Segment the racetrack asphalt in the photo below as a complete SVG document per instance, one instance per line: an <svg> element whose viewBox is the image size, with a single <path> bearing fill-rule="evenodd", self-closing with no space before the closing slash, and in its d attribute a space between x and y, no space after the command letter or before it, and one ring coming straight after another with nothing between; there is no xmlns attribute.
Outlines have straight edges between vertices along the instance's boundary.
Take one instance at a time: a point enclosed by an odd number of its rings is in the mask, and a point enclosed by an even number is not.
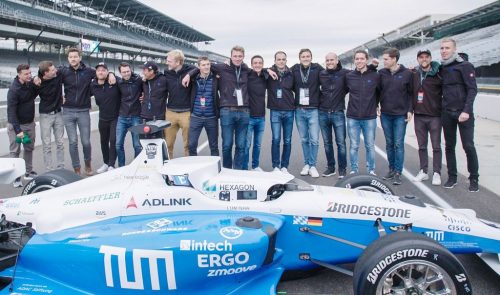
<svg viewBox="0 0 500 295"><path fill-rule="evenodd" d="M478 217L500 223L500 196L482 186L478 193L468 193L468 176L460 174L458 184L454 189L445 189L440 186L432 186L429 181L422 183L431 191L455 208L469 208L475 210ZM312 276L300 279L280 282L278 289L278 294L352 294L352 277L327 269L321 269ZM457 255L470 276L474 294L500 294L500 277L494 272L479 258L475 255ZM303 159L300 139L294 122L294 132L292 138L292 155L290 161L289 171L297 177L315 185L328 185L333 186L337 180L337 175L329 177L312 178L308 176L300 176L299 173L303 165ZM260 167L266 171L272 171L271 158L271 132L268 118L267 118L260 159ZM398 195L415 195L427 203L436 204L433 200L428 197L410 180L404 177L402 185L398 186L390 185ZM417 150L413 146L406 144L405 149L405 168L414 175L418 172L419 163ZM102 159L99 141L99 135L96 130L92 135L92 154L94 171L102 165ZM9 185L0 185L0 198L11 197L19 195L22 189L16 189ZM40 173L44 170L42 152L41 147L37 147L34 153L34 169ZM387 172L387 163L383 156L376 153L376 172L380 177ZM321 138L318 155L318 170L321 174L326 167L326 159L322 140ZM376 137L376 145L381 151L385 151L385 143L382 130L378 127ZM181 134L179 132L174 149L174 157L183 156L182 139ZM364 148L361 143L359 159L360 172L364 172L365 165ZM132 153L130 138L128 135L125 144L127 156L127 162L131 161ZM66 168L71 169L67 140L65 142ZM198 155L209 155L209 150L206 146L200 151ZM414 136L414 130L408 125L407 136ZM200 145L207 140L203 131L200 140ZM443 166L443 174L446 174L446 166ZM80 147L80 158L83 156ZM447 178L443 176L443 184ZM353 265L346 266L352 269ZM459 144L456 149L461 149ZM221 139L218 144L221 146Z"/></svg>

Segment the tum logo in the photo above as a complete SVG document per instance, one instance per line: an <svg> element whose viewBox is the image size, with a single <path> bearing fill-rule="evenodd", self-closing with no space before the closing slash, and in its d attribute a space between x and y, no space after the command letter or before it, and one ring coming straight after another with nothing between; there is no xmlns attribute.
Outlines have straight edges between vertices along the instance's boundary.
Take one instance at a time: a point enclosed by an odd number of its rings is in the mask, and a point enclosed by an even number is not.
<svg viewBox="0 0 500 295"><path fill-rule="evenodd" d="M133 256L133 273L136 281L129 281L127 278L126 255L126 248L102 245L100 248L100 253L104 254L104 262L106 281L107 287L114 287L113 274L113 269L111 261L112 256L116 256L118 260L118 270L120 281L120 287L126 289L144 290L142 267L141 259L147 259L149 264L152 290L160 290L159 276L158 271L158 260L165 260L167 285L169 290L176 290L176 285L175 272L174 268L173 251L158 250L136 249L132 250Z"/></svg>
<svg viewBox="0 0 500 295"><path fill-rule="evenodd" d="M444 231L427 231L426 230L425 235L439 242L444 241Z"/></svg>

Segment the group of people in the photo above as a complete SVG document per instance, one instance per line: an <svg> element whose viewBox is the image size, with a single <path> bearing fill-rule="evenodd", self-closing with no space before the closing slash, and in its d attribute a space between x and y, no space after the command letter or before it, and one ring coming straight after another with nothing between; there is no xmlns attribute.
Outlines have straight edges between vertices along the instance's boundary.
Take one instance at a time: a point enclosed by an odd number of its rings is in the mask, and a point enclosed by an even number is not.
<svg viewBox="0 0 500 295"><path fill-rule="evenodd" d="M382 178L401 185L404 162L404 141L407 124L413 118L419 147L420 171L414 180L421 181L429 179L427 147L429 134L433 150L432 185L441 185L441 129L444 133L448 179L443 187L452 188L457 182L455 147L458 127L466 155L470 181L469 192L478 191L478 162L473 140L474 126L473 102L477 92L474 67L458 55L455 40L448 38L441 41L441 63L433 61L430 50L422 50L417 53L418 67L408 68L398 63L400 53L395 47L383 51L383 69L377 71L378 60L368 64L369 57L365 50L355 51L353 71L343 68L336 54L331 52L325 56L325 68L312 61L312 50L302 49L299 53L299 64L287 67L287 53L279 51L274 54L274 65L266 69L261 55L251 57L249 68L244 62L245 50L239 46L232 47L229 62L214 64L206 57L200 57L196 66L186 64L182 50L169 51L166 60L167 68L162 73L155 62L149 61L142 66L142 76L133 72L130 65L124 62L119 65L120 78L109 72L106 64L100 62L93 70L81 62L81 53L75 48L69 49L68 58L69 66L57 68L49 61L40 62L38 77L31 81L29 65L19 65L16 77L8 93L8 127L11 155L17 157L23 144L27 166L25 180L36 176L31 163L34 140L34 99L40 95L40 124L46 170L64 167L63 138L64 126L68 135L71 159L75 173L81 174L78 150L77 126L79 130L84 154L85 174L92 176L89 109L92 95L99 107L99 128L104 165L96 171L100 173L113 169L117 158L119 167L125 165L124 141L128 128L146 121L164 118L172 123L164 133L170 158L172 158L175 140L181 128L185 156L197 156L198 143L202 128L206 131L211 155L219 156L219 122L222 141L222 163L225 168L261 170L259 161L266 114L266 96L272 134L271 156L273 170L288 173L291 151L291 141L294 119L300 136L304 165L299 174L319 177L317 158L321 131L327 161L323 177L337 174L340 179L347 174L347 159L346 136L350 138L350 174L359 173L358 152L362 133L366 152L366 172L376 176L374 141L378 116L384 132L389 171ZM52 165L51 144L51 132L56 140L56 165ZM135 156L141 151L138 135L131 134ZM336 159L333 144L334 137L337 150ZM348 93L350 97L346 106L345 98ZM19 178L13 185L22 185ZM26 135L32 140L24 142Z"/></svg>

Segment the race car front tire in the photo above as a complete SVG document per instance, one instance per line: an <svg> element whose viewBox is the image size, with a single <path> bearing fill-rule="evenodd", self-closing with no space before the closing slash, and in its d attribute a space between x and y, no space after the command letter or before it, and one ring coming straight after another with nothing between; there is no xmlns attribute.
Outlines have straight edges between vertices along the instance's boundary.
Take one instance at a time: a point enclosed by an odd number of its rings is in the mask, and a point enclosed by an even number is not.
<svg viewBox="0 0 500 295"><path fill-rule="evenodd" d="M382 237L371 244L365 249L355 265L353 279L354 295L392 294L396 293L407 294L441 294L438 292L447 290L456 295L472 294L472 288L468 276L459 260L450 252L438 243L424 235L408 232L397 232Z"/></svg>
<svg viewBox="0 0 500 295"><path fill-rule="evenodd" d="M39 176L28 182L22 192L22 195L27 195L51 189L65 185L82 179L81 176L76 174L71 171L64 169L60 169L56 170L50 171Z"/></svg>
<svg viewBox="0 0 500 295"><path fill-rule="evenodd" d="M335 187L349 188L352 189L364 190L382 193L382 194L395 195L394 191L384 181L377 177L370 175L351 175L343 178L338 181L335 185Z"/></svg>

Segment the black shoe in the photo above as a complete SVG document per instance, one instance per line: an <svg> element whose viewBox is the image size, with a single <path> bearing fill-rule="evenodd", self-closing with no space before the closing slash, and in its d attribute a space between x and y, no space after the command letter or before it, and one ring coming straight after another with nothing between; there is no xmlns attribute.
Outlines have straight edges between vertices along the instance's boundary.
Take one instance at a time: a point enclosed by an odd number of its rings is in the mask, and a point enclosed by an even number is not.
<svg viewBox="0 0 500 295"><path fill-rule="evenodd" d="M38 176L38 175L35 171L31 171L31 172L25 174L24 179L27 180L31 180Z"/></svg>
<svg viewBox="0 0 500 295"><path fill-rule="evenodd" d="M336 174L335 169L328 168L323 172L322 176L325 177L327 177L332 176Z"/></svg>
<svg viewBox="0 0 500 295"><path fill-rule="evenodd" d="M396 173L394 170L391 170L384 176L383 177L384 180L388 180L393 179Z"/></svg>
<svg viewBox="0 0 500 295"><path fill-rule="evenodd" d="M395 173L393 179L393 184L396 185L401 185L402 183L401 174L399 173Z"/></svg>
<svg viewBox="0 0 500 295"><path fill-rule="evenodd" d="M338 178L341 179L345 177L346 175L346 170L344 169L340 170L339 169L339 173Z"/></svg>
<svg viewBox="0 0 500 295"><path fill-rule="evenodd" d="M457 181L456 178L449 178L445 184L444 183L443 187L449 189L453 188L457 185Z"/></svg>
<svg viewBox="0 0 500 295"><path fill-rule="evenodd" d="M476 179L471 179L470 181L469 188L469 192L477 192L479 191L479 187L478 180Z"/></svg>

